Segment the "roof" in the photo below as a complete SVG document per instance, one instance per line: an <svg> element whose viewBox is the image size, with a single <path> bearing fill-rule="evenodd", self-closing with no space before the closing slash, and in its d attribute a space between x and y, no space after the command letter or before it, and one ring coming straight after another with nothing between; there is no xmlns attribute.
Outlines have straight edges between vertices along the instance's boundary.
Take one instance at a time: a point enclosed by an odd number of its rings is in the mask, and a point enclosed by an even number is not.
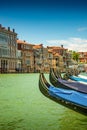
<svg viewBox="0 0 87 130"><path fill-rule="evenodd" d="M28 44L26 42L21 40L17 40L17 43L20 44Z"/></svg>
<svg viewBox="0 0 87 130"><path fill-rule="evenodd" d="M40 45L34 45L33 47L34 49L38 49L42 48L42 44L38 44Z"/></svg>
<svg viewBox="0 0 87 130"><path fill-rule="evenodd" d="M52 49L48 49L48 52L51 53L54 51Z"/></svg>
<svg viewBox="0 0 87 130"><path fill-rule="evenodd" d="M19 40L17 40L17 43L20 44L24 44L33 46L35 44L31 44L25 41Z"/></svg>
<svg viewBox="0 0 87 130"><path fill-rule="evenodd" d="M54 53L54 56L59 57L60 55L58 53Z"/></svg>
<svg viewBox="0 0 87 130"><path fill-rule="evenodd" d="M55 46L47 46L48 49L59 50L68 50L64 48L63 47Z"/></svg>

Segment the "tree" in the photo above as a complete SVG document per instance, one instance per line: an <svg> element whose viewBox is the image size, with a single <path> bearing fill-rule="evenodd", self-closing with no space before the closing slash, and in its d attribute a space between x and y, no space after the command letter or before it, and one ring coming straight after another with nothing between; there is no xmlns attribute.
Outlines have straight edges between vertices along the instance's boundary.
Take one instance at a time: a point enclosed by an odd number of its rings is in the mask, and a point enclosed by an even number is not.
<svg viewBox="0 0 87 130"><path fill-rule="evenodd" d="M78 62L79 58L79 53L78 53L74 51L73 50L72 58L76 61Z"/></svg>

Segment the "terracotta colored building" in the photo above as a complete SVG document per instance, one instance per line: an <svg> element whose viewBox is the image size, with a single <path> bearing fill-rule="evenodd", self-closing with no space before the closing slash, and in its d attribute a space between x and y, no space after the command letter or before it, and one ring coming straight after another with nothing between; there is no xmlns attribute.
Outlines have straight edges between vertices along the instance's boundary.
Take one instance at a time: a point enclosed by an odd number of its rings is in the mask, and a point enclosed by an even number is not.
<svg viewBox="0 0 87 130"><path fill-rule="evenodd" d="M79 54L79 62L86 63L87 63L87 52L78 52Z"/></svg>
<svg viewBox="0 0 87 130"><path fill-rule="evenodd" d="M34 70L34 57L33 48L33 44L30 44L25 41L19 40L17 40L18 48L18 56L17 67L17 71L28 72L33 72Z"/></svg>
<svg viewBox="0 0 87 130"><path fill-rule="evenodd" d="M69 58L67 54L67 49L63 48L63 45L60 46L62 47L54 46L48 47L50 46L47 47L49 51L50 49L53 55L52 65L54 68L59 67L63 68L65 64L65 66L67 66L68 58Z"/></svg>

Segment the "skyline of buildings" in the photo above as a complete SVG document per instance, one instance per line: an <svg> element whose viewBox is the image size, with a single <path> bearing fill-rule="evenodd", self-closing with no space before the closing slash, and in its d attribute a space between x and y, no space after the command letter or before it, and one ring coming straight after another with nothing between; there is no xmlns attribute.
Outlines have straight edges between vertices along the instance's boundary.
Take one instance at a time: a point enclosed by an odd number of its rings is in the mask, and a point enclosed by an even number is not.
<svg viewBox="0 0 87 130"><path fill-rule="evenodd" d="M59 66L60 67L63 69L64 66L69 66L71 64L72 56L71 52L70 52L61 45L60 47L58 46L50 46L44 47L44 45L42 44L36 45L38 44L32 44L25 42L27 41L18 40L17 36L17 32L16 34L15 29L11 30L9 26L7 29L0 24L0 72L34 72L39 72L43 65L44 71L48 72L51 66L55 68ZM85 63L87 60L87 55L85 52ZM81 55L83 54L82 52ZM82 59L83 61L83 58Z"/></svg>

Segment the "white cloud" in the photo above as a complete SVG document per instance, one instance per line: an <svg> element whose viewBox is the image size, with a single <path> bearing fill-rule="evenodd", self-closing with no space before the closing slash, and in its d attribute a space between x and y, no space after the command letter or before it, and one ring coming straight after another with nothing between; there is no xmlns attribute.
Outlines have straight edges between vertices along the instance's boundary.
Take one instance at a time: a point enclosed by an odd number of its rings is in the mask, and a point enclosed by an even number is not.
<svg viewBox="0 0 87 130"><path fill-rule="evenodd" d="M77 31L81 32L82 31L86 31L87 29L87 27L81 27L83 28L78 28Z"/></svg>
<svg viewBox="0 0 87 130"><path fill-rule="evenodd" d="M46 40L47 46L59 46L63 45L65 49L66 48L70 50L77 51L87 52L87 39L75 38L70 38L66 40Z"/></svg>

